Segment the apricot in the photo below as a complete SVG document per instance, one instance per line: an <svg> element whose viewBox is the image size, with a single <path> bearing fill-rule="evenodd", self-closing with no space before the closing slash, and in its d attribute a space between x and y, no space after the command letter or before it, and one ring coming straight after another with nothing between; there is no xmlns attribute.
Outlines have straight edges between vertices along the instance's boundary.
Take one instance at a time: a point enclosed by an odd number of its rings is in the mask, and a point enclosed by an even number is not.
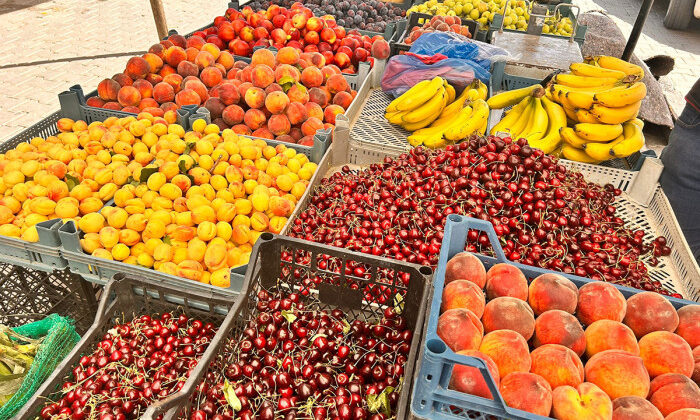
<svg viewBox="0 0 700 420"><path fill-rule="evenodd" d="M589 358L596 354L606 350L616 349L625 351L639 356L639 346L632 330L628 327L620 322L607 319L602 319L594 322L586 328L585 332L586 344L586 354Z"/></svg>
<svg viewBox="0 0 700 420"><path fill-rule="evenodd" d="M536 347L546 344L559 344L571 349L579 356L583 354L586 348L586 338L583 329L577 319L572 315L566 312L559 310L550 310L543 313L536 319L535 326L535 333L532 344Z"/></svg>
<svg viewBox="0 0 700 420"><path fill-rule="evenodd" d="M664 417L654 405L645 399L637 396L627 396L618 398L613 401L613 407L612 420L664 420Z"/></svg>
<svg viewBox="0 0 700 420"><path fill-rule="evenodd" d="M131 85L138 90L142 98L152 98L153 90L153 85L145 79L138 79Z"/></svg>
<svg viewBox="0 0 700 420"><path fill-rule="evenodd" d="M128 60L126 65L125 74L129 76L133 80L145 78L151 71L150 65L144 58L140 57L133 57Z"/></svg>
<svg viewBox="0 0 700 420"><path fill-rule="evenodd" d="M517 332L510 330L497 330L486 334L483 338L479 347L480 351L490 356L494 361L498 367L501 378L512 372L529 372L531 365L531 359L527 343L523 337Z"/></svg>
<svg viewBox="0 0 700 420"><path fill-rule="evenodd" d="M288 46L280 49L277 53L276 58L276 62L279 64L284 64L295 65L299 61L300 55L299 50L293 47L288 47Z"/></svg>
<svg viewBox="0 0 700 420"><path fill-rule="evenodd" d="M481 289L475 284L466 280L456 280L445 286L442 296L441 312L455 308L463 308L471 310L477 317L481 318L484 312L485 298Z"/></svg>
<svg viewBox="0 0 700 420"><path fill-rule="evenodd" d="M679 322L677 327L675 333L682 337L690 346L692 348L700 346L700 305L688 305L681 308L677 311L679 318Z"/></svg>
<svg viewBox="0 0 700 420"><path fill-rule="evenodd" d="M265 108L273 114L282 114L290 103L289 99L285 93L278 91L270 92L265 99Z"/></svg>
<svg viewBox="0 0 700 420"><path fill-rule="evenodd" d="M485 287L486 295L489 300L507 296L527 301L528 295L528 285L527 280L522 272L516 267L510 264L504 263L500 263L492 266L486 274L486 282Z"/></svg>
<svg viewBox="0 0 700 420"><path fill-rule="evenodd" d="M316 118L320 121L322 121L324 117L323 109L316 103L312 102L308 102L304 104L307 114L307 118Z"/></svg>
<svg viewBox="0 0 700 420"><path fill-rule="evenodd" d="M462 365L454 365L450 380L449 387L455 390L484 398L494 399L484 377L479 369L474 367ZM484 361L497 388L499 387L500 379L498 368L494 361L487 355L476 350L463 350L456 353L463 355L478 358Z"/></svg>
<svg viewBox="0 0 700 420"><path fill-rule="evenodd" d="M318 119L314 117L310 117L302 124L301 129L303 136L311 136L315 135L318 130L324 129L323 123Z"/></svg>
<svg viewBox="0 0 700 420"><path fill-rule="evenodd" d="M639 340L639 345L640 355L644 361L644 364L651 378L667 373L679 373L691 378L694 367L694 361L692 350L686 341L679 335L666 331L655 331L646 335Z"/></svg>
<svg viewBox="0 0 700 420"><path fill-rule="evenodd" d="M301 76L300 80L307 88L311 88L318 87L322 86L325 80L324 75L319 68L311 66L306 68L301 72Z"/></svg>
<svg viewBox="0 0 700 420"><path fill-rule="evenodd" d="M205 85L210 88L216 86L223 81L223 76L218 68L212 67L206 67L201 71L200 78Z"/></svg>
<svg viewBox="0 0 700 420"><path fill-rule="evenodd" d="M281 114L276 114L271 116L268 120L267 127L270 133L275 136L288 134L290 130L291 126L290 122L285 115Z"/></svg>
<svg viewBox="0 0 700 420"><path fill-rule="evenodd" d="M274 73L274 81L281 86L287 86L291 87L299 83L301 79L301 73L297 68L287 64L280 64L275 68Z"/></svg>
<svg viewBox="0 0 700 420"><path fill-rule="evenodd" d="M309 101L313 102L317 104L322 108L326 107L329 103L331 99L331 95L326 89L317 87L312 87L309 91Z"/></svg>
<svg viewBox="0 0 700 420"><path fill-rule="evenodd" d="M178 106L191 105L201 105L201 97L195 91L191 89L185 88L178 92L175 96L175 102Z"/></svg>
<svg viewBox="0 0 700 420"><path fill-rule="evenodd" d="M350 93L343 91L337 93L333 96L332 103L340 106L347 110L350 106L354 98Z"/></svg>
<svg viewBox="0 0 700 420"><path fill-rule="evenodd" d="M543 377L550 384L553 389L563 385L577 386L583 382L584 378L584 367L579 357L570 349L558 344L546 344L536 349L531 353L532 365L530 371Z"/></svg>
<svg viewBox="0 0 700 420"><path fill-rule="evenodd" d="M612 418L613 406L611 399L596 385L588 382L584 382L575 387L565 385L554 389L552 393L552 413L553 417L559 420L578 420L587 419L606 420Z"/></svg>
<svg viewBox="0 0 700 420"><path fill-rule="evenodd" d="M244 99L247 105L251 108L257 109L261 108L265 105L265 101L266 97L265 92L261 89L257 87L252 87L247 90L245 94Z"/></svg>
<svg viewBox="0 0 700 420"><path fill-rule="evenodd" d="M275 74L273 70L269 66L262 64L253 67L251 77L251 81L253 84L253 86L264 89L274 82L275 82Z"/></svg>
<svg viewBox="0 0 700 420"><path fill-rule="evenodd" d="M326 84L331 94L335 94L338 92L345 91L350 92L350 86L342 74L334 74L327 79Z"/></svg>
<svg viewBox="0 0 700 420"><path fill-rule="evenodd" d="M488 302L485 307L482 319L484 329L487 333L493 331L503 329L513 330L522 335L525 340L529 340L533 336L535 325L535 319L531 308L523 301L519 299L511 297L499 297Z"/></svg>
<svg viewBox="0 0 700 420"><path fill-rule="evenodd" d="M578 298L578 291L574 283L559 274L549 273L538 276L530 283L528 297L528 301L534 312L538 316L547 310L558 309L573 314L576 309Z"/></svg>
<svg viewBox="0 0 700 420"><path fill-rule="evenodd" d="M670 414L679 410L689 408L700 409L700 388L691 380L685 375L669 373L657 376L651 383L648 399L664 416L669 416Z"/></svg>
<svg viewBox="0 0 700 420"><path fill-rule="evenodd" d="M238 104L240 100L240 94L236 85L232 83L222 83L218 89L218 95L222 102L226 105Z"/></svg>
<svg viewBox="0 0 700 420"><path fill-rule="evenodd" d="M552 404L552 389L545 379L538 375L527 372L514 372L501 378L499 391L506 404L510 407L543 416L549 416Z"/></svg>
<svg viewBox="0 0 700 420"><path fill-rule="evenodd" d="M585 325L589 325L598 320L605 319L621 322L624 318L627 307L627 303L621 292L610 283L602 282L599 281L586 284L579 288L578 295L578 302L576 312L578 319Z"/></svg>
<svg viewBox="0 0 700 420"><path fill-rule="evenodd" d="M119 83L118 83L112 79L103 79L98 85L97 91L100 98L105 101L116 101L119 92L121 87Z"/></svg>
<svg viewBox="0 0 700 420"><path fill-rule="evenodd" d="M679 324L679 317L673 305L666 299L662 296L654 292L642 292L631 296L627 300L627 310L623 322L630 327L638 339L651 332L663 330L673 332Z"/></svg>
<svg viewBox="0 0 700 420"><path fill-rule="evenodd" d="M269 50L265 49L259 49L252 53L250 65L254 67L255 65L260 64L264 64L270 67L270 68L274 68L276 59L275 55Z"/></svg>
<svg viewBox="0 0 700 420"><path fill-rule="evenodd" d="M466 309L451 309L442 313L438 319L437 334L445 343L450 348L455 352L463 350L477 350L482 342L483 334L483 327L477 316L472 312Z"/></svg>
<svg viewBox="0 0 700 420"><path fill-rule="evenodd" d="M324 122L335 125L336 121L336 116L344 113L344 109L337 105L328 105L324 111Z"/></svg>
<svg viewBox="0 0 700 420"><path fill-rule="evenodd" d="M286 104L285 114L292 125L302 124L308 118L308 114L304 105L298 102L288 102L287 106ZM267 97L269 98L272 93Z"/></svg>
<svg viewBox="0 0 700 420"><path fill-rule="evenodd" d="M592 356L585 365L585 376L587 381L597 385L610 396L612 400L624 396L633 396L646 397L649 391L649 375L646 369L642 358L633 354L620 350L606 350Z"/></svg>
<svg viewBox="0 0 700 420"><path fill-rule="evenodd" d="M266 123L266 119L265 115L262 110L252 108L245 112L244 117L244 121L245 125L249 127L252 131L262 127Z"/></svg>

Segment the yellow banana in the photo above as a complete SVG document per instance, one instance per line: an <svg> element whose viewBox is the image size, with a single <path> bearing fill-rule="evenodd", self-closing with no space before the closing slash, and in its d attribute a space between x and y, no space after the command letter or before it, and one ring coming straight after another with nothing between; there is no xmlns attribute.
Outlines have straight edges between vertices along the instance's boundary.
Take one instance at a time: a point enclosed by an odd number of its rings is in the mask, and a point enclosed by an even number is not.
<svg viewBox="0 0 700 420"><path fill-rule="evenodd" d="M631 63L627 62L615 57L607 56L598 56L593 58L597 65L603 68L614 70L622 71L627 75L633 75L643 79L644 73L641 67Z"/></svg>
<svg viewBox="0 0 700 420"><path fill-rule="evenodd" d="M623 140L625 136L621 135L614 140L610 142L591 142L584 144L584 149L585 153L593 159L600 161L609 160L613 158L611 151L611 147Z"/></svg>
<svg viewBox="0 0 700 420"><path fill-rule="evenodd" d="M564 143L572 147L579 149L583 149L584 145L589 141L580 137L579 137L571 127L563 127L560 131L561 137Z"/></svg>
<svg viewBox="0 0 700 420"><path fill-rule="evenodd" d="M566 106L562 106L568 119L575 123L579 123L578 119L576 115L576 110Z"/></svg>
<svg viewBox="0 0 700 420"><path fill-rule="evenodd" d="M561 158L562 156L562 145L560 145L554 150L550 153L552 155L558 158Z"/></svg>
<svg viewBox="0 0 700 420"><path fill-rule="evenodd" d="M413 95L424 89L428 87L432 80L423 80L412 87L406 92L395 99L388 105L386 111L389 112L393 112L398 111L397 104L402 101L406 99L407 96Z"/></svg>
<svg viewBox="0 0 700 420"><path fill-rule="evenodd" d="M429 84L422 89L412 92L411 92L417 85L410 89L400 97L401 101L396 104L396 110L407 111L418 108L435 97L438 93L440 89L444 90L443 79L439 76L432 79Z"/></svg>
<svg viewBox="0 0 700 420"><path fill-rule="evenodd" d="M485 100L477 100L472 104L473 108L473 111L466 120L460 119L461 124L455 124L445 131L443 135L446 140L456 141L466 138L479 129L488 118L489 112L489 108Z"/></svg>
<svg viewBox="0 0 700 420"><path fill-rule="evenodd" d="M547 113L543 106L541 98L535 98L535 108L531 117L531 122L527 128L521 133L521 137L523 137L529 142L532 140L538 140L545 136L548 125L548 118Z"/></svg>
<svg viewBox="0 0 700 420"><path fill-rule="evenodd" d="M501 109L519 103L524 98L530 94L534 89L541 88L542 85L536 84L531 86L526 87L510 91L506 91L496 95L488 99L487 103L490 109Z"/></svg>
<svg viewBox="0 0 700 420"><path fill-rule="evenodd" d="M453 102L448 104L443 110L440 115L439 119L451 115L460 111L463 107L465 102L467 101L474 90L467 87L462 92Z"/></svg>
<svg viewBox="0 0 700 420"><path fill-rule="evenodd" d="M577 109L576 112L576 116L579 122L584 123L600 123L603 121L598 120L595 115L584 109Z"/></svg>
<svg viewBox="0 0 700 420"><path fill-rule="evenodd" d="M611 154L618 158L626 157L640 150L644 144L645 140L641 128L635 124L631 123L626 123L624 126L624 133L623 135L624 139L611 147Z"/></svg>
<svg viewBox="0 0 700 420"><path fill-rule="evenodd" d="M459 119L467 116L471 115L472 109L471 107L467 106L460 111L449 117L439 120L434 121L429 127L423 128L414 132L413 135L422 136L437 133L441 135L449 128L454 124L459 123Z"/></svg>
<svg viewBox="0 0 700 420"><path fill-rule="evenodd" d="M606 124L584 123L580 123L575 125L576 134L585 139L592 141L611 141L618 137L624 131L621 124L610 125Z"/></svg>
<svg viewBox="0 0 700 420"><path fill-rule="evenodd" d="M426 147L433 149L444 147L447 143L443 137L441 136L432 136L423 141L423 145Z"/></svg>
<svg viewBox="0 0 700 420"><path fill-rule="evenodd" d="M546 153L551 153L561 145L562 137L561 139L560 130L566 126L566 115L562 107L547 98L541 98L542 104L547 115L548 123L548 128L544 137L537 140L533 140L527 139L530 146L541 150Z"/></svg>
<svg viewBox="0 0 700 420"><path fill-rule="evenodd" d="M531 98L529 95L528 97L524 99L513 107L511 109L495 126L490 129L490 134L493 135L500 131L505 132L511 132L511 128L518 120L521 116L523 112L527 107Z"/></svg>
<svg viewBox="0 0 700 420"><path fill-rule="evenodd" d="M646 96L647 90L645 84L641 82L636 82L627 88L622 90L618 90L596 93L593 98L595 103L601 104L608 107L622 107L642 100Z"/></svg>
<svg viewBox="0 0 700 420"><path fill-rule="evenodd" d="M593 98L596 92L592 91L578 91L570 90L565 93L566 102L572 107L589 110L593 104ZM616 90L622 90L626 88L626 85L623 84L618 86L613 87L604 91L606 92Z"/></svg>
<svg viewBox="0 0 700 420"><path fill-rule="evenodd" d="M618 80L623 79L627 74L623 72L618 70L609 69L584 63L572 63L569 68L574 75L583 76L603 78L604 77L613 78Z"/></svg>
<svg viewBox="0 0 700 420"><path fill-rule="evenodd" d="M589 112L592 114L601 122L608 124L617 124L632 120L636 117L641 105L641 100L632 104L623 107L615 108L611 108L598 104L594 104Z"/></svg>
<svg viewBox="0 0 700 420"><path fill-rule="evenodd" d="M567 86L579 88L599 87L601 86L612 85L618 82L618 79L607 77L593 77L581 76L570 74L557 74L554 79L555 83Z"/></svg>
<svg viewBox="0 0 700 420"><path fill-rule="evenodd" d="M480 135L484 135L486 131L488 124L488 120L489 119L485 120L481 127L477 130Z"/></svg>
<svg viewBox="0 0 700 420"><path fill-rule="evenodd" d="M541 107L541 101L537 98L533 98L529 106L531 109L528 115L528 120L524 126L520 131L516 133L517 138L523 138L527 136L532 128L534 124L535 120L535 116L538 110L538 107Z"/></svg>
<svg viewBox="0 0 700 420"><path fill-rule="evenodd" d="M569 160L586 163L596 164L600 162L594 159L589 156L582 150L577 149L572 147L567 144L564 144L561 151L564 158Z"/></svg>
<svg viewBox="0 0 700 420"><path fill-rule="evenodd" d="M478 99L486 100L488 95L488 89L487 85L483 83L479 80L477 79L472 84L476 83L476 90L477 90L479 94Z"/></svg>
<svg viewBox="0 0 700 420"><path fill-rule="evenodd" d="M527 101L525 107L520 114L520 117L511 126L509 131L512 139L519 139L518 135L524 130L530 119L531 115L534 110L534 98L528 96L523 102Z"/></svg>
<svg viewBox="0 0 700 420"><path fill-rule="evenodd" d="M402 124L402 117L408 112L404 111L400 111L392 113L392 115L386 117L389 122L393 124L398 125Z"/></svg>
<svg viewBox="0 0 700 420"><path fill-rule="evenodd" d="M412 123L408 123L402 122L401 127L408 131L414 132L417 130L423 129L427 127L433 123L433 116L431 116L427 118L418 122Z"/></svg>
<svg viewBox="0 0 700 420"><path fill-rule="evenodd" d="M443 86L441 86L437 93L428 101L417 108L413 109L402 117L403 122L408 123L414 123L428 119L432 116L431 122L438 118L444 107L447 98L447 94Z"/></svg>
<svg viewBox="0 0 700 420"><path fill-rule="evenodd" d="M447 93L447 103L450 104L454 101L456 96L456 92L453 86L451 85L445 80L444 82L444 86Z"/></svg>
<svg viewBox="0 0 700 420"><path fill-rule="evenodd" d="M634 118L629 122L636 125L643 129L644 127L644 123L641 119L637 118ZM624 125L623 128L624 130Z"/></svg>

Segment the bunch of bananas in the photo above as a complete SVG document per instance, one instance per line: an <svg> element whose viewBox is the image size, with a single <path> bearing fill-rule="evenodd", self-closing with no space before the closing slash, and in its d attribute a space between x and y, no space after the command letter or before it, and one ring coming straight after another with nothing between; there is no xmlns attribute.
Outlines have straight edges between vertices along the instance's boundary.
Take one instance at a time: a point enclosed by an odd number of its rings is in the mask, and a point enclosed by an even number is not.
<svg viewBox="0 0 700 420"><path fill-rule="evenodd" d="M492 109L498 109L513 106L500 121L489 131L492 135L498 132L508 132L512 138L525 138L530 146L542 150L546 153L551 153L557 149L562 142L560 130L566 126L566 115L562 107L545 96L545 90L540 84L511 91L504 92L491 97L487 102L488 106Z"/></svg>
<svg viewBox="0 0 700 420"><path fill-rule="evenodd" d="M642 101L646 95L646 85L640 81L643 76L643 70L638 66L610 56L599 56L587 59L585 63L574 63L570 65L570 73L556 75L546 93L547 97L562 105L567 118L569 127L561 130L561 137L564 143L561 152L568 159L591 163L596 163L610 159L626 157L640 150L644 143L641 121L636 119Z"/></svg>
<svg viewBox="0 0 700 420"><path fill-rule="evenodd" d="M433 79L420 82L390 103L386 110L385 116L390 123L399 125L405 129L414 132L408 138L408 142L413 146L423 146L431 148L438 148L467 138L475 132L484 133L488 122L489 109L485 101L487 94L487 87L477 79L465 89L458 97L454 88L444 79L438 76Z"/></svg>

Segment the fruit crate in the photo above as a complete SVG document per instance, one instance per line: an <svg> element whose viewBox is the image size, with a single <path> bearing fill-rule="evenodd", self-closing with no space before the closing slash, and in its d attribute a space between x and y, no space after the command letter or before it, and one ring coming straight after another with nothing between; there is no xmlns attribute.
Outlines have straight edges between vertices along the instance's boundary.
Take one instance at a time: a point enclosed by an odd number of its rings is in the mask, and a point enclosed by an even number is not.
<svg viewBox="0 0 700 420"><path fill-rule="evenodd" d="M94 321L89 329L67 357L58 365L56 369L18 413L15 418L27 419L36 417L48 398L55 396L61 384L70 379L72 369L84 354L91 352L116 321L128 322L142 315L149 315L179 310L191 318L196 318L204 322L211 322L219 328L210 345L223 338L222 322L238 299L232 296L219 297L182 287L152 284L148 280L130 277L124 274L117 274L105 287Z"/></svg>
<svg viewBox="0 0 700 420"><path fill-rule="evenodd" d="M458 419L521 419L525 420L546 419L545 417L508 407L499 392L484 362L480 359L459 355L447 347L437 333L437 326L440 310L447 262L455 255L464 251L468 231L472 229L485 232L488 236L496 257L477 255L487 270L496 263L509 263L520 269L529 281L542 274L554 271L511 262L507 260L499 243L498 238L490 222L452 214L448 216L437 269L434 279L434 293L426 328L425 344L421 350L420 364L414 385L411 406L412 418L441 420ZM448 388L454 364L470 366L479 369L494 399L487 399L453 390ZM585 278L561 273L579 287L593 281ZM688 305L698 303L682 299L668 298L676 309ZM614 285L627 298L641 291L627 287ZM695 283L693 298L698 300L700 291L700 283ZM685 279L687 283L700 279Z"/></svg>
<svg viewBox="0 0 700 420"><path fill-rule="evenodd" d="M95 296L97 290L91 285L78 276L65 269L46 272L36 269L32 269L10 264L0 263L0 324L15 326L42 319L46 316L53 313L72 318L79 333L85 332L92 323L97 306Z"/></svg>
<svg viewBox="0 0 700 420"><path fill-rule="evenodd" d="M397 31L391 41L391 56L397 55L410 50L411 46L412 45L404 43L405 38L410 34L413 28L421 25L425 22L430 20L433 16L433 15L423 13L413 12L408 18L404 30L400 32ZM461 24L468 27L473 39L476 39L478 31L478 22L474 21L475 20L461 18Z"/></svg>
<svg viewBox="0 0 700 420"><path fill-rule="evenodd" d="M258 292L262 289L315 296L317 302L313 305L314 309L342 309L348 317L349 323L358 318L364 321L380 320L386 307L400 307L409 327L414 331L414 337L405 367L405 378L397 405L397 419L407 419L410 390L410 377L413 373L431 287L432 268L355 252L293 238L289 238L265 233L255 245L250 268L246 274L245 290L220 329L228 337L234 338L241 335L250 316L257 313L256 304ZM222 346L226 343L222 340L212 343L183 388L183 392L150 407L144 418L153 419L160 415L165 419L178 418L189 418L192 394L209 372L210 363L219 357L224 357ZM368 286L383 284L391 288L391 295L386 304L366 300L363 291L351 287L359 283ZM325 258L339 263L338 267L345 267L349 263L358 263L367 269L363 278L343 274L344 270L320 269L316 261ZM398 279L399 273L406 273L411 276L407 286ZM319 276L322 282L305 284L302 279ZM282 257L283 252L294 256L288 260ZM297 277L294 273L299 271L303 274ZM296 257L303 257L305 261L299 261Z"/></svg>

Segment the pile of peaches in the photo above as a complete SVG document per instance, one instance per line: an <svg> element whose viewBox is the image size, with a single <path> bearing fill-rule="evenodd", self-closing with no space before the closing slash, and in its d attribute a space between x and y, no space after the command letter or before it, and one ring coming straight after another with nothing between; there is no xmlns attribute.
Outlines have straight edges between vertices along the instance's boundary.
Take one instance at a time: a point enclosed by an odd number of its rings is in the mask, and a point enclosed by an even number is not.
<svg viewBox="0 0 700 420"><path fill-rule="evenodd" d="M125 71L99 83L96 96L88 98L86 105L135 113L146 112L157 117L186 105L204 106L209 110L212 122L222 129L232 128L235 133L313 146L313 137L318 129L331 128L335 125L335 116L346 111L356 94L336 65L326 63L324 56L317 52L304 52L292 47L284 47L276 53L266 49L260 49L253 53L250 63L235 60L232 54L197 36L186 39L179 35L171 35L169 39L154 45L141 57L133 57L128 61Z"/></svg>
<svg viewBox="0 0 700 420"><path fill-rule="evenodd" d="M473 35L470 32L468 27L461 24L462 23L460 18L455 16L433 16L430 20L425 22L422 26L416 26L412 28L409 34L405 37L403 42L410 45L418 39L423 33L438 32L450 32L462 35L468 38L472 38Z"/></svg>
<svg viewBox="0 0 700 420"><path fill-rule="evenodd" d="M609 282L592 282L577 288L573 282L558 274L543 274L530 282L517 267L507 264L496 264L486 271L480 259L464 251L453 257L447 264L437 334L456 353L483 359L503 399L510 407L563 420L607 419L622 420L675 420L700 418L700 305L688 305L676 310L669 300L654 292L640 292L627 298ZM493 398L478 368L456 365L449 384L452 389L486 398Z"/></svg>

